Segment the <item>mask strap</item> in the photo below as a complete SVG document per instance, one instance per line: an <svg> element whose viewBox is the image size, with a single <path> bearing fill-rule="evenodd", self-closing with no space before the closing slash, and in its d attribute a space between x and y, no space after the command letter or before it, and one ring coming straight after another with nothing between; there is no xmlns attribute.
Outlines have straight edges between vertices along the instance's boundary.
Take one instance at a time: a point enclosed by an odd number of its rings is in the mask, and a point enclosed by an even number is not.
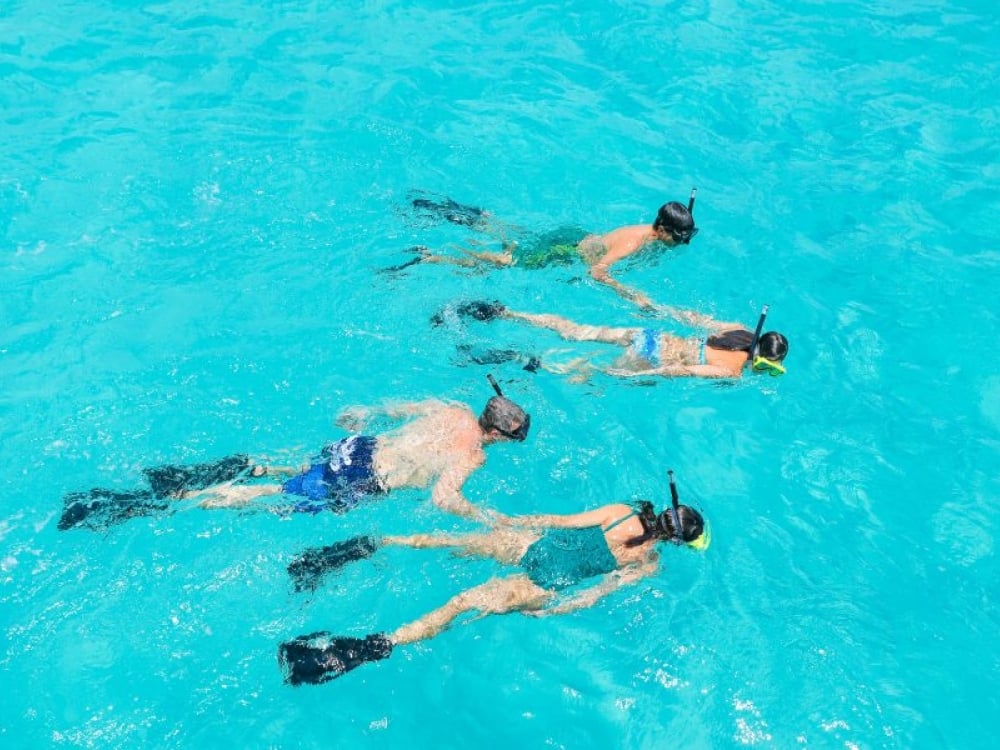
<svg viewBox="0 0 1000 750"><path fill-rule="evenodd" d="M756 354L756 350L758 345L762 330L769 308L769 306L765 304L763 307L752 338L749 349L747 359L752 361Z"/></svg>

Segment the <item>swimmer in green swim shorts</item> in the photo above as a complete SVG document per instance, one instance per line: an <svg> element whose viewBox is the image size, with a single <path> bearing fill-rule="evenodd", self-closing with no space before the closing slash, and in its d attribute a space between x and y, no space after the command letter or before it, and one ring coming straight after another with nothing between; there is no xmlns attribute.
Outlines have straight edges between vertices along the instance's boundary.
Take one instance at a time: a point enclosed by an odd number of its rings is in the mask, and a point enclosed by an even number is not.
<svg viewBox="0 0 1000 750"><path fill-rule="evenodd" d="M619 587L657 573L659 562L657 542L668 542L704 551L710 542L710 532L699 511L680 503L671 471L671 504L658 514L650 501L633 506L618 503L580 514L497 517L494 526L484 532L460 535L431 533L408 536L360 537L304 552L288 566L298 590L315 590L325 575L353 561L369 557L382 547L451 548L455 555L493 558L499 563L519 568L522 572L503 578L496 578L458 594L443 606L390 633L376 633L363 638L332 637L326 631L303 636L281 644L278 655L288 684L323 683L367 662L387 658L395 647L435 637L463 613L504 614L517 611L533 615L559 614L587 607Z"/></svg>
<svg viewBox="0 0 1000 750"><path fill-rule="evenodd" d="M419 257L389 270L397 270L418 263L441 263L471 267L489 265L500 267L513 266L536 269L552 265L566 265L582 261L589 269L590 276L596 281L611 287L621 296L644 308L655 308L653 301L642 292L623 285L610 274L612 266L646 248L657 244L668 247L688 244L698 231L693 218L696 190L692 189L688 204L672 201L661 206L653 223L624 226L602 234L593 234L574 227L564 227L519 241L508 240L509 228L491 220L489 212L479 208L459 204L447 197L424 194L410 199L414 209L456 224L497 235L503 247L501 253L463 249L460 256L436 254L423 247L413 248L420 253Z"/></svg>

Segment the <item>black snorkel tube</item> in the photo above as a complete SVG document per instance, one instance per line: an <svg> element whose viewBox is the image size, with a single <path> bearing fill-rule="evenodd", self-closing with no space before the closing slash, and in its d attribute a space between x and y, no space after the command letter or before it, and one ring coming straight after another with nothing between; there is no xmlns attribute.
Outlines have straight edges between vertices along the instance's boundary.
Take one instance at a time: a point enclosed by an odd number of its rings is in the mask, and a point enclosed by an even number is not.
<svg viewBox="0 0 1000 750"><path fill-rule="evenodd" d="M667 471L668 472L671 495L671 506L668 510L671 518L673 529L673 536L671 541L679 545L685 544L682 527L679 515L679 496L674 477L673 469Z"/></svg>
<svg viewBox="0 0 1000 750"><path fill-rule="evenodd" d="M762 329L768 312L769 307L766 303L762 308L760 316L755 329L750 345L747 358L752 361L755 357Z"/></svg>
<svg viewBox="0 0 1000 750"><path fill-rule="evenodd" d="M497 382L491 374L487 374L487 378L489 382L498 396L505 397L500 387Z"/></svg>
<svg viewBox="0 0 1000 750"><path fill-rule="evenodd" d="M692 187L689 199L688 208L688 212L693 216L693 208L695 204L697 192L697 187Z"/></svg>

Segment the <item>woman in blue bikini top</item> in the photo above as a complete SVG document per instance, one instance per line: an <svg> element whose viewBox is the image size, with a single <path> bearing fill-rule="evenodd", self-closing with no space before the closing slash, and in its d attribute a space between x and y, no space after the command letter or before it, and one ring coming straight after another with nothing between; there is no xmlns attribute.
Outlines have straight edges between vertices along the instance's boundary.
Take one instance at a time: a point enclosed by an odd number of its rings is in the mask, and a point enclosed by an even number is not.
<svg viewBox="0 0 1000 750"><path fill-rule="evenodd" d="M668 377L684 376L714 378L739 378L748 363L754 372L767 372L773 376L785 374L783 362L788 352L788 341L782 333L772 331L761 334L760 329L766 314L766 307L755 334L738 323L723 323L696 312L664 307L661 311L682 322L705 330L710 334L706 337L682 337L659 329L632 327L619 327L582 324L554 314L538 314L514 311L497 302L476 301L461 305L455 311L460 315L486 321L501 318L521 321L534 326L552 330L568 341L593 341L618 345L625 349L612 366L605 368L577 361L568 369L595 369L621 377L658 375ZM559 372L567 369L549 365L547 369Z"/></svg>
<svg viewBox="0 0 1000 750"><path fill-rule="evenodd" d="M658 515L649 501L635 506L614 503L588 512L566 515L539 515L501 518L486 532L459 535L438 533L407 536L359 537L304 552L288 566L297 590L315 590L324 576L350 562L370 557L381 547L451 548L457 556L490 557L503 564L519 567L522 572L502 578L496 578L457 594L443 606L391 632L374 633L363 638L332 637L326 632L315 633L283 643L278 652L287 683L294 684L326 682L364 663L388 657L395 647L436 636L463 613L500 614L516 611L532 615L558 614L589 606L624 584L655 574L659 566L656 542L667 541L704 551L710 541L710 533L699 511L677 502L676 490L671 477L672 505ZM599 576L596 583L569 589Z"/></svg>

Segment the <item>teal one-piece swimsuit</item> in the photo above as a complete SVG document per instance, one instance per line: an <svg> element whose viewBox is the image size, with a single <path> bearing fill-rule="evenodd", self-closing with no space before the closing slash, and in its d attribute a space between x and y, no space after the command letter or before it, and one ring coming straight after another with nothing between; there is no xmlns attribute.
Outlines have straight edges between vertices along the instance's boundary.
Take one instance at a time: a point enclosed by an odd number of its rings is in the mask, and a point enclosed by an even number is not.
<svg viewBox="0 0 1000 750"><path fill-rule="evenodd" d="M637 515L634 511L604 528L600 526L577 528L560 528L550 529L527 549L519 564L531 580L542 588L559 590L576 584L588 578L609 573L618 568L618 563L607 543L604 532Z"/></svg>

